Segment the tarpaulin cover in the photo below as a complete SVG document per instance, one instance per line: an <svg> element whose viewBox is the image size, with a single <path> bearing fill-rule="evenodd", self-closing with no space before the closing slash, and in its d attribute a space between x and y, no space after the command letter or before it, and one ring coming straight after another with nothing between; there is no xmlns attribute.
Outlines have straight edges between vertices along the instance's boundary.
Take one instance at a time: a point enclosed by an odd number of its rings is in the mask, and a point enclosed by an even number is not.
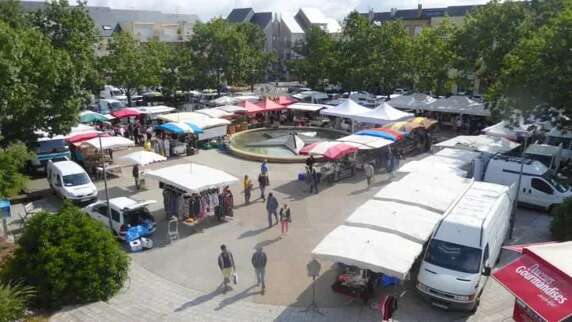
<svg viewBox="0 0 572 322"><path fill-rule="evenodd" d="M320 114L329 116L333 116L346 118L350 118L356 115L366 113L371 110L361 105L350 99L345 99L342 103L334 107L328 109L320 110Z"/></svg>
<svg viewBox="0 0 572 322"><path fill-rule="evenodd" d="M396 182L392 182L377 193L374 198L380 200L386 200L405 203L413 205L417 205L436 212L445 212L460 195L467 189L471 182L471 180L452 175L442 174L437 172L427 173L419 173L415 172L409 174L403 178Z"/></svg>
<svg viewBox="0 0 572 322"><path fill-rule="evenodd" d="M485 152L493 154L507 152L516 148L521 145L501 137L495 137L484 135L480 135L476 136L458 136L448 140L436 144L436 146L476 151Z"/></svg>
<svg viewBox="0 0 572 322"><path fill-rule="evenodd" d="M523 255L507 265L493 273L494 278L517 298L523 302L538 315L549 322L555 322L562 321L572 316L572 279L570 275L566 274L559 269L553 266L552 263L526 247L523 251ZM572 248L570 243L568 243L566 252L561 254L561 260L568 260L570 263ZM535 247L545 247L553 245L544 245Z"/></svg>
<svg viewBox="0 0 572 322"><path fill-rule="evenodd" d="M238 179L231 175L223 171L198 164L180 164L163 168L156 170L149 171L145 175L188 192L194 193L198 193L204 190L214 188L218 188L238 182Z"/></svg>
<svg viewBox="0 0 572 322"><path fill-rule="evenodd" d="M112 115L117 118L136 117L142 114L138 109L134 108L123 108L116 111L111 112L111 116Z"/></svg>
<svg viewBox="0 0 572 322"><path fill-rule="evenodd" d="M360 135L362 135L378 137L383 138L394 141L398 141L403 139L405 133L386 128L375 128L373 129L369 129L360 131L355 134Z"/></svg>
<svg viewBox="0 0 572 322"><path fill-rule="evenodd" d="M428 240L436 226L442 217L442 214L416 206L389 201L369 200L353 212L351 216L346 220L345 224L351 226L357 226L395 234L415 242L422 244Z"/></svg>
<svg viewBox="0 0 572 322"><path fill-rule="evenodd" d="M320 155L325 157L331 160L335 160L358 151L357 147L342 142L334 141L323 141L321 142L313 143L308 145L304 147L300 150L300 154L307 155Z"/></svg>
<svg viewBox="0 0 572 322"><path fill-rule="evenodd" d="M384 147L389 145L393 143L393 140L389 140L384 138L362 135L350 135L337 139L337 141L344 142L350 144L359 144L356 146L360 149L375 149ZM361 147L365 146L366 148Z"/></svg>
<svg viewBox="0 0 572 322"><path fill-rule="evenodd" d="M415 260L421 253L423 248L421 244L412 241L397 235L378 231L366 228L341 225L336 228L331 232L316 246L312 252L312 256L318 259L323 260L343 263L347 265L351 265L396 277L400 279L405 279Z"/></svg>
<svg viewBox="0 0 572 322"><path fill-rule="evenodd" d="M101 146L103 150L123 148L135 146L134 142L126 138L119 136L109 136L107 137L101 137ZM83 141L82 144L88 144L96 148L96 149L100 149L100 137L95 138L85 141Z"/></svg>
<svg viewBox="0 0 572 322"><path fill-rule="evenodd" d="M355 121L367 123L384 125L393 122L411 119L414 117L414 114L401 111L397 110L386 102L384 102L375 108L364 113L362 113L349 117Z"/></svg>
<svg viewBox="0 0 572 322"><path fill-rule="evenodd" d="M169 122L160 125L156 127L157 129L176 134L178 135L192 133L198 134L203 132L203 130L198 126L193 123L189 122Z"/></svg>

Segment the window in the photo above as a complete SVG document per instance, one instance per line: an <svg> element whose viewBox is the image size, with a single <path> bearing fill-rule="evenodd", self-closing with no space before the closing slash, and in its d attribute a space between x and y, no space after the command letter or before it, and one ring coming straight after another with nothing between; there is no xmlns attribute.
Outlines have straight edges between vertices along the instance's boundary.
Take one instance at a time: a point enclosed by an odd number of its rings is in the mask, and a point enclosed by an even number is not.
<svg viewBox="0 0 572 322"><path fill-rule="evenodd" d="M66 187L82 185L88 184L90 181L88 176L84 173L80 173L78 174L68 175L63 177L63 182Z"/></svg>
<svg viewBox="0 0 572 322"><path fill-rule="evenodd" d="M96 206L95 211L101 215L105 217L107 217L107 205L103 204L104 205Z"/></svg>
<svg viewBox="0 0 572 322"><path fill-rule="evenodd" d="M118 223L120 223L120 216L119 211L118 213L115 209L111 209L112 219L114 221Z"/></svg>
<svg viewBox="0 0 572 322"><path fill-rule="evenodd" d="M531 184L532 188L533 188L536 190L543 192L547 194L553 194L553 188L547 183L544 180L536 178L533 178Z"/></svg>
<svg viewBox="0 0 572 322"><path fill-rule="evenodd" d="M487 244L484 251L483 256L483 267L484 267L489 257L489 245Z"/></svg>
<svg viewBox="0 0 572 322"><path fill-rule="evenodd" d="M447 269L468 273L478 273L480 268L481 258L481 250L476 248L460 245L439 240L433 239L429 246L425 260L430 263Z"/></svg>

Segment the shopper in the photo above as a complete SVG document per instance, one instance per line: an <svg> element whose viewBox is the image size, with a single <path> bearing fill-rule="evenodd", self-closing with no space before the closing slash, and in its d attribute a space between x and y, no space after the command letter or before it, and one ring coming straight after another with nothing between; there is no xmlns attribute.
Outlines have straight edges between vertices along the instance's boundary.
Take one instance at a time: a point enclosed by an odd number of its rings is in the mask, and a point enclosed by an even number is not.
<svg viewBox="0 0 572 322"><path fill-rule="evenodd" d="M319 179L318 174L314 168L310 168L309 171L310 189L310 193L314 192L314 190L317 195L318 193L318 187Z"/></svg>
<svg viewBox="0 0 572 322"><path fill-rule="evenodd" d="M269 227L273 226L272 221L272 214L276 220L276 223L278 223L278 216L277 212L278 206L278 202L275 196L271 193L269 193L266 202L266 209L268 213L268 219Z"/></svg>
<svg viewBox="0 0 572 322"><path fill-rule="evenodd" d="M266 188L269 184L268 176L262 173L260 173L258 177L258 180L260 192L261 194L260 198L264 201L266 200L265 194L265 190Z"/></svg>
<svg viewBox="0 0 572 322"><path fill-rule="evenodd" d="M368 188L371 184L374 176L374 169L373 165L369 162L366 162L363 167L366 175L367 180L367 184Z"/></svg>
<svg viewBox="0 0 572 322"><path fill-rule="evenodd" d="M226 292L230 279L232 275L235 270L235 262L233 256L231 252L227 250L226 246L224 244L220 246L221 252L218 258L218 265L223 275L223 283L224 287L223 292Z"/></svg>
<svg viewBox="0 0 572 322"><path fill-rule="evenodd" d="M290 209L286 203L285 202L280 210L280 214L281 232L281 236L282 236L288 232L288 225L291 221L291 214Z"/></svg>
<svg viewBox="0 0 572 322"><path fill-rule="evenodd" d="M139 179L140 173L140 169L138 164L136 164L133 166L132 173L135 183L136 189L139 190L140 188L140 183Z"/></svg>
<svg viewBox="0 0 572 322"><path fill-rule="evenodd" d="M261 174L266 175L268 175L269 169L266 158L261 165Z"/></svg>
<svg viewBox="0 0 572 322"><path fill-rule="evenodd" d="M250 202L252 187L253 185L251 179L247 176L249 175L245 175L244 178L243 184L244 192L245 204L247 204Z"/></svg>
<svg viewBox="0 0 572 322"><path fill-rule="evenodd" d="M265 269L267 262L267 257L261 246L256 246L256 250L252 256L251 261L254 268L257 280L257 286L261 286L261 293L264 294L265 290Z"/></svg>
<svg viewBox="0 0 572 322"><path fill-rule="evenodd" d="M306 166L310 167L308 168L313 168L314 164L315 164L315 160L312 154L310 157L306 159Z"/></svg>

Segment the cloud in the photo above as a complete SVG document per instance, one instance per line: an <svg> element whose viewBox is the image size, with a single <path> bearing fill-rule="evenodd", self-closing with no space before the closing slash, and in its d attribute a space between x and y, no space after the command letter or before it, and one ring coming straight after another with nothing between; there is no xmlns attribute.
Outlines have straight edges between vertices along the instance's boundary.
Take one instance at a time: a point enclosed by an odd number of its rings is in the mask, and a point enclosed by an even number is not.
<svg viewBox="0 0 572 322"><path fill-rule="evenodd" d="M175 13L196 14L204 21L219 16L226 17L233 8L252 7L256 11L270 11L284 15L293 15L301 7L312 7L319 8L327 16L335 18L341 21L351 10L357 10L361 12L367 12L370 8L376 11L388 11L392 8L404 9L417 7L418 0L390 0L384 1L370 0L257 0L144 0L88 0L88 5L97 6L106 6L114 8L129 9L158 10L167 13ZM422 2L424 8L443 7L454 5L484 4L486 0L426 0Z"/></svg>

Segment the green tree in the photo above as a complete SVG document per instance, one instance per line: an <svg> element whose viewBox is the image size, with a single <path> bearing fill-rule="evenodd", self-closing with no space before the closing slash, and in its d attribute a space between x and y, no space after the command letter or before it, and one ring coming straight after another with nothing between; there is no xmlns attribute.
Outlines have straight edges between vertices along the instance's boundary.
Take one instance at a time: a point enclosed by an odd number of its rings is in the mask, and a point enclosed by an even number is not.
<svg viewBox="0 0 572 322"><path fill-rule="evenodd" d="M143 44L137 40L129 33L116 33L113 36L110 46L110 53L105 59L106 71L113 84L123 87L127 91L128 105L132 105L131 99L133 91L145 86L149 86L158 85L160 81L160 75L162 70L163 64L161 57L163 56L163 46L157 40L153 40L147 45Z"/></svg>
<svg viewBox="0 0 572 322"><path fill-rule="evenodd" d="M120 289L127 278L129 259L110 231L100 223L92 219L76 207L66 205L58 214L42 213L37 214L28 221L21 236L18 240L14 256L8 260L2 271L2 278L12 280L20 280L37 290L35 304L42 307L57 308L64 305L78 304L108 299Z"/></svg>
<svg viewBox="0 0 572 322"><path fill-rule="evenodd" d="M458 60L458 70L474 73L479 79L481 86L485 89L494 84L500 75L505 55L508 54L530 30L529 12L526 2L516 2L494 0L474 10L466 17L462 26L456 36L455 45L458 56L463 58Z"/></svg>
<svg viewBox="0 0 572 322"><path fill-rule="evenodd" d="M302 58L289 62L289 70L301 80L306 82L312 88L322 89L325 85L325 81L330 77L334 63L336 58L335 53L335 43L331 36L317 27L312 27L305 32L305 37L304 42L294 49Z"/></svg>
<svg viewBox="0 0 572 322"><path fill-rule="evenodd" d="M10 322L20 320L25 317L28 302L34 295L33 288L25 286L19 283L13 283L10 282L6 283L0 283L0 322Z"/></svg>
<svg viewBox="0 0 572 322"><path fill-rule="evenodd" d="M34 130L42 130L54 134L65 134L75 124L77 116L83 97L83 93L80 88L81 78L76 74L76 70L68 53L62 49L54 48L46 37L41 33L30 28L13 28L4 22L0 20L0 127L2 138L0 145L19 140L28 143L35 142Z"/></svg>
<svg viewBox="0 0 572 322"><path fill-rule="evenodd" d="M572 198L567 198L561 206L557 207L554 211L554 216L552 220L550 229L554 240L561 241L567 241L572 240Z"/></svg>
<svg viewBox="0 0 572 322"><path fill-rule="evenodd" d="M567 66L572 66L572 3L568 2L565 8L561 9L557 14L552 16L544 25L527 37L522 38L516 46L505 56L502 73L500 80L494 88L498 96L503 95L512 100L514 105L521 109L528 110L539 104L545 103L551 106L567 109L568 113L572 113L572 108L569 104L572 100L572 69Z"/></svg>
<svg viewBox="0 0 572 322"><path fill-rule="evenodd" d="M32 154L28 152L26 146L22 144L13 144L4 149L0 148L0 197L11 197L20 193L24 187L27 181L27 177L22 174L22 172L27 162L32 159Z"/></svg>
<svg viewBox="0 0 572 322"><path fill-rule="evenodd" d="M243 58L240 62L239 71L243 72L240 76L240 83L250 84L252 90L254 90L254 84L264 78L269 71L268 69L271 63L275 61L275 57L273 54L264 52L264 50L266 39L262 29L257 25L250 23L243 23L236 25L237 36L241 38L241 55Z"/></svg>
<svg viewBox="0 0 572 322"><path fill-rule="evenodd" d="M55 48L62 49L66 51L70 56L75 67L75 74L79 81L82 89L89 89L95 91L102 87L103 83L97 72L95 60L95 46L99 37L96 27L88 12L85 1L79 1L76 6L71 6L67 0L56 0L48 3L45 9L39 10L32 14L32 24L47 37Z"/></svg>
<svg viewBox="0 0 572 322"><path fill-rule="evenodd" d="M374 32L374 26L370 24L366 17L355 11L348 15L344 22L343 34L342 38L338 43L334 52L335 58L335 64L333 67L333 78L347 90L359 90L370 89L376 85L371 83L371 74L368 70L371 64L371 60L379 53L373 51L371 40Z"/></svg>
<svg viewBox="0 0 572 322"><path fill-rule="evenodd" d="M445 20L440 24L430 28L424 28L420 34L413 39L413 76L414 86L417 91L427 92L430 91L438 95L444 95L448 92L446 86L449 79L450 72L454 65L456 57L452 42L457 28L449 20Z"/></svg>
<svg viewBox="0 0 572 322"><path fill-rule="evenodd" d="M16 0L6 0L4 1L0 1L0 21L3 21L13 28L21 28L27 25L28 21L26 16L22 10L20 5L20 1Z"/></svg>

